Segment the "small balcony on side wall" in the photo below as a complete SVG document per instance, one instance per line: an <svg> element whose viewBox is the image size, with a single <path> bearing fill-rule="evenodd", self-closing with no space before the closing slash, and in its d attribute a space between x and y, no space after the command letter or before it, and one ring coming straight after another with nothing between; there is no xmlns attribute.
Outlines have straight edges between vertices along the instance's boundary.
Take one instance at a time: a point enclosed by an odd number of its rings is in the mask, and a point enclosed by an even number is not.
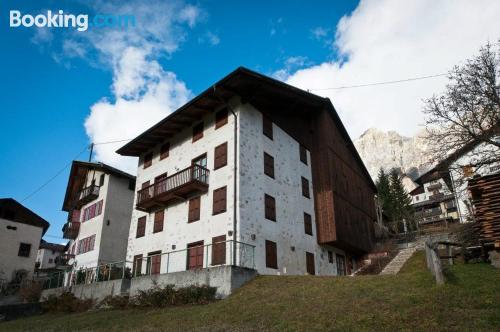
<svg viewBox="0 0 500 332"><path fill-rule="evenodd" d="M69 263L70 260L75 258L75 255L71 254L65 253L55 258L55 262L56 268L61 269L66 269L71 267L71 265Z"/></svg>
<svg viewBox="0 0 500 332"><path fill-rule="evenodd" d="M65 224L64 225L62 230L63 232L63 238L68 239L76 239L76 238L78 235L80 226L80 222L75 222L69 221Z"/></svg>
<svg viewBox="0 0 500 332"><path fill-rule="evenodd" d="M209 170L204 167L197 165L193 165L189 167L163 179L153 184L138 191L137 196L136 209L149 212L160 207L166 206L169 203L177 201L184 201L190 196L202 193L206 193L208 190Z"/></svg>
<svg viewBox="0 0 500 332"><path fill-rule="evenodd" d="M81 190L78 194L75 204L75 208L79 208L88 203L98 198L100 190L99 186L93 184Z"/></svg>

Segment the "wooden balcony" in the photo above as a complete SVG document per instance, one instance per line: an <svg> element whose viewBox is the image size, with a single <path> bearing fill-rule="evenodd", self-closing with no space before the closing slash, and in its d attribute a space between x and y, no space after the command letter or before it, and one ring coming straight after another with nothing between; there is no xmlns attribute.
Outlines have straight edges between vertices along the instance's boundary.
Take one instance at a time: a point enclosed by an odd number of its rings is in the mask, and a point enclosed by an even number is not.
<svg viewBox="0 0 500 332"><path fill-rule="evenodd" d="M75 208L79 208L88 203L98 198L100 189L100 187L95 185L91 185L91 186L85 188L78 193L78 195L77 199L75 203Z"/></svg>
<svg viewBox="0 0 500 332"><path fill-rule="evenodd" d="M69 261L75 258L75 255L65 253L55 258L55 264L57 268L66 268L70 267Z"/></svg>
<svg viewBox="0 0 500 332"><path fill-rule="evenodd" d="M68 239L76 239L76 238L78 235L80 226L80 222L74 222L68 221L63 227L62 232L63 230L63 238Z"/></svg>
<svg viewBox="0 0 500 332"><path fill-rule="evenodd" d="M149 212L155 209L166 206L168 203L185 200L189 197L200 193L204 193L208 191L209 170L199 165L193 165L189 167L163 179L149 186L138 191L137 196L136 209Z"/></svg>

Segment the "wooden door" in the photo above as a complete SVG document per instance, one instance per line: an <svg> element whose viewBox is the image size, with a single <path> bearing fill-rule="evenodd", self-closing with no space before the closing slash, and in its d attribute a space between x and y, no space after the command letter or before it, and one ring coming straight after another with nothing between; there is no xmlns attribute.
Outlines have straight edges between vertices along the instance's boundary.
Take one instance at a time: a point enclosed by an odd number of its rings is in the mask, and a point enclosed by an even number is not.
<svg viewBox="0 0 500 332"><path fill-rule="evenodd" d="M203 247L204 242L202 241L198 241L200 242L191 243L187 245L188 249L187 265L187 269L192 269L203 268L203 264L204 246Z"/></svg>
<svg viewBox="0 0 500 332"><path fill-rule="evenodd" d="M160 274L161 266L161 251L155 251L157 252L152 252L148 254L150 263L149 271L151 275L156 274Z"/></svg>
<svg viewBox="0 0 500 332"><path fill-rule="evenodd" d="M212 265L221 265L225 264L226 260L226 237L227 236L223 235L221 236L213 237L212 240Z"/></svg>

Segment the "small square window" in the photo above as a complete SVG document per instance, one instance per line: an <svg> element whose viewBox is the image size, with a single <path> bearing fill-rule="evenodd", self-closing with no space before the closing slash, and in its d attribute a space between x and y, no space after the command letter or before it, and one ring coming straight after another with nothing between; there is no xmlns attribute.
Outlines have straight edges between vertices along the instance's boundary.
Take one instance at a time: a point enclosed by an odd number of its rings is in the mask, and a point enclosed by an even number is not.
<svg viewBox="0 0 500 332"><path fill-rule="evenodd" d="M18 254L19 257L29 257L30 255L31 248L31 244L25 243L20 243Z"/></svg>

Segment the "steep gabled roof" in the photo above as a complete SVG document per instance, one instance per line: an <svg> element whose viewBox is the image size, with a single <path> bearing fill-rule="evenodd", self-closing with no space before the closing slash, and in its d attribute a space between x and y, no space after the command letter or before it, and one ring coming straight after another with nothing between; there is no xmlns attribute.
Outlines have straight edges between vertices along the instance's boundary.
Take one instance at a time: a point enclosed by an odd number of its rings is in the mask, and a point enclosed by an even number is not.
<svg viewBox="0 0 500 332"><path fill-rule="evenodd" d="M6 219L11 221L29 225L42 228L43 229L42 234L45 234L50 225L49 222L44 219L20 203L15 200L11 198L2 198L0 201L0 218Z"/></svg>
<svg viewBox="0 0 500 332"><path fill-rule="evenodd" d="M119 177L126 178L134 181L136 177L113 167L100 162L95 163L91 162L77 161L73 161L72 164L62 209L64 211L69 211L71 208L72 197L79 191L81 190L87 173L91 170L95 170L104 172Z"/></svg>
<svg viewBox="0 0 500 332"><path fill-rule="evenodd" d="M40 244L39 249L43 249L52 250L56 252L64 252L66 249L66 245L52 243L42 240Z"/></svg>
<svg viewBox="0 0 500 332"><path fill-rule="evenodd" d="M326 109L344 138L349 149L373 190L377 189L338 115L330 99L321 97L243 67L239 67L184 105L150 128L119 149L117 153L127 156L139 156L185 128L192 125L205 115L224 105L232 96L240 96L243 103L249 103L257 105L256 109L263 105L272 105L275 112L301 114L307 114L307 112L317 112Z"/></svg>

